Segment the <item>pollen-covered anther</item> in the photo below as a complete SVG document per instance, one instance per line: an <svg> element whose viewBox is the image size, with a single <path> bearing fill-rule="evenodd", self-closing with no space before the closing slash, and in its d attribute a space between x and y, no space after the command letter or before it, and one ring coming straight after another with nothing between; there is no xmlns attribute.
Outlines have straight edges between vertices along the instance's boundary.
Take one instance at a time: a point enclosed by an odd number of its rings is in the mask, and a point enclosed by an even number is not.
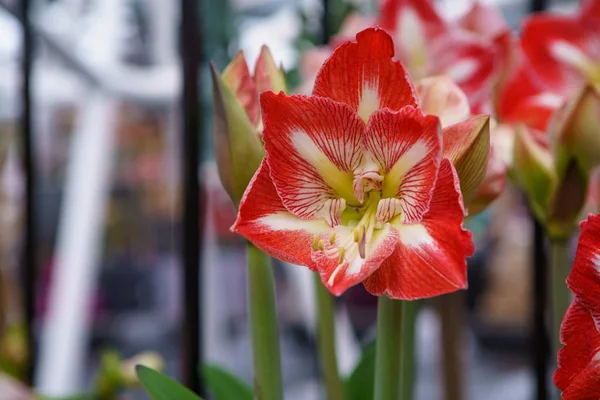
<svg viewBox="0 0 600 400"><path fill-rule="evenodd" d="M339 249L338 264L342 264L344 262L345 252L345 247L340 247Z"/></svg>
<svg viewBox="0 0 600 400"><path fill-rule="evenodd" d="M321 241L319 236L317 235L316 234L313 238L312 247L313 251L315 251L315 252L319 250L319 244Z"/></svg>
<svg viewBox="0 0 600 400"><path fill-rule="evenodd" d="M318 248L320 251L324 251L325 249L325 245L323 240L319 240L318 247Z"/></svg>
<svg viewBox="0 0 600 400"><path fill-rule="evenodd" d="M332 246L335 243L336 233L335 231L331 231L329 237L329 242Z"/></svg>

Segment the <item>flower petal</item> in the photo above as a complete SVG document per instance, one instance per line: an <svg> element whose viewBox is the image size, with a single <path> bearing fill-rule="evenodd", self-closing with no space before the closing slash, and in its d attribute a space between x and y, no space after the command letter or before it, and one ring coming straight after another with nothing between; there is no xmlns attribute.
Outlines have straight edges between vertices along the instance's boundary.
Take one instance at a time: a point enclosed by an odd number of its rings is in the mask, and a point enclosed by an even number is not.
<svg viewBox="0 0 600 400"><path fill-rule="evenodd" d="M550 91L544 89L542 85L532 75L531 66L527 63L523 63L507 81L500 95L498 105L498 114L504 123L523 123L530 127L538 130L545 131L549 121L556 109L562 104L563 100L562 96Z"/></svg>
<svg viewBox="0 0 600 400"><path fill-rule="evenodd" d="M382 194L384 198L398 198L402 203L402 222L407 223L419 221L428 208L441 157L440 123L437 117L423 114L421 110L408 106L395 113L386 109L375 112L369 121L364 137L363 146L377 164L384 177L382 184Z"/></svg>
<svg viewBox="0 0 600 400"><path fill-rule="evenodd" d="M466 94L472 106L478 105L490 97L496 75L499 67L496 57L496 49L486 41L470 33L459 30L452 30L431 43L430 47L431 57L433 61L432 72L439 74L447 74Z"/></svg>
<svg viewBox="0 0 600 400"><path fill-rule="evenodd" d="M567 284L576 297L587 307L596 310L600 315L600 215L589 215L588 219L580 224L582 230L572 270L567 280Z"/></svg>
<svg viewBox="0 0 600 400"><path fill-rule="evenodd" d="M582 2L580 14L579 16L582 21L592 23L600 23L600 1L596 0L583 0Z"/></svg>
<svg viewBox="0 0 600 400"><path fill-rule="evenodd" d="M472 217L483 211L487 206L502 194L506 185L506 166L500 157L494 147L491 147L485 175L479 188L475 195L475 197L469 204L467 209L469 217Z"/></svg>
<svg viewBox="0 0 600 400"><path fill-rule="evenodd" d="M345 226L339 226L335 228L336 236L334 242L329 242L328 237L323 236L325 246L324 250L313 253L313 260L315 264L315 268L321 275L323 283L334 295L340 295L350 287L360 283L375 271L394 250L399 238L398 231L389 224L385 224L382 229L375 229L370 237L365 239L363 244L354 242L352 229ZM340 247L344 247L344 254L340 255ZM364 246L363 250L359 246Z"/></svg>
<svg viewBox="0 0 600 400"><path fill-rule="evenodd" d="M260 249L266 253L283 261L313 268L311 254L314 235L320 235L331 228L322 220L303 220L287 211L278 195L270 175L267 163L264 160L250 183L241 201L237 219L231 230L244 236Z"/></svg>
<svg viewBox="0 0 600 400"><path fill-rule="evenodd" d="M354 178L353 173L360 163L362 158L360 143L365 125L350 107L322 97L293 95L289 97L282 94L277 95L271 92L264 92L261 96L261 102L265 127L263 135L271 177L285 207L300 218L311 219L322 215L323 208L328 200L342 198L350 204L359 204L353 194L352 187Z"/></svg>
<svg viewBox="0 0 600 400"><path fill-rule="evenodd" d="M562 400L594 400L600 398L600 335L590 311L576 299L568 309L561 326L561 341L565 346L558 351L558 368L554 375L554 383L562 391ZM597 291L597 287L593 288Z"/></svg>
<svg viewBox="0 0 600 400"><path fill-rule="evenodd" d="M248 66L242 51L241 50L225 69L221 75L230 89L243 106L247 114L249 119L253 126L257 126L260 113L258 97L258 92L254 81L249 71Z"/></svg>
<svg viewBox="0 0 600 400"><path fill-rule="evenodd" d="M398 59L402 61L413 79L419 79L430 73L431 58L429 52L429 43L447 30L445 23L435 10L432 3L428 0L388 0L382 6L380 14L380 25L389 32L393 32L394 40L396 46Z"/></svg>
<svg viewBox="0 0 600 400"><path fill-rule="evenodd" d="M491 5L481 4L483 3L477 1L472 3L471 8L462 16L457 21L457 25L464 29L482 36L491 39L503 34L507 31L510 31L510 26L499 9Z"/></svg>
<svg viewBox="0 0 600 400"><path fill-rule="evenodd" d="M354 108L365 122L375 110L386 107L395 110L407 105L416 105L416 101L412 86L402 65L397 61L392 60L394 53L393 42L389 35L381 29L375 28L369 28L356 35L357 42L347 42L336 49L330 58L326 61L317 77L313 94L330 98L338 102L344 103Z"/></svg>
<svg viewBox="0 0 600 400"><path fill-rule="evenodd" d="M532 16L526 20L522 31L521 42L524 53L531 63L533 69L547 87L565 95L580 85L586 78L586 74L594 74L594 63L600 59L600 49L597 44L597 38L600 33L597 26L590 24L582 24L578 18L556 16L540 14Z"/></svg>
<svg viewBox="0 0 600 400"><path fill-rule="evenodd" d="M401 33L403 30L402 24L408 22L411 28L417 25L422 27L427 39L430 39L442 33L446 30L446 25L442 17L438 14L430 0L386 0L381 6L379 23L381 27L391 32L396 32ZM414 32L407 31L413 35Z"/></svg>
<svg viewBox="0 0 600 400"><path fill-rule="evenodd" d="M467 287L466 276L466 257L471 256L474 250L470 232L463 229L462 225L464 214L458 178L451 163L447 158L441 162L438 178L429 210L425 215L421 223L407 225L397 221L391 223L399 231L400 239L394 252L364 283L367 290L374 295L387 295L388 297L408 300L435 296Z"/></svg>
<svg viewBox="0 0 600 400"><path fill-rule="evenodd" d="M449 126L443 130L443 155L451 160L456 169L460 182L464 202L466 207L468 208L483 180L486 172L490 149L490 120L488 115L479 115L462 122Z"/></svg>
<svg viewBox="0 0 600 400"><path fill-rule="evenodd" d="M419 101L419 104L424 113L439 116L443 128L465 120L470 116L471 112L468 99L463 91L447 76L442 75L419 80L415 86Z"/></svg>
<svg viewBox="0 0 600 400"><path fill-rule="evenodd" d="M284 71L276 65L269 48L265 45L263 45L256 62L254 78L256 84L257 92L259 93L270 90L278 94L280 91L287 92Z"/></svg>

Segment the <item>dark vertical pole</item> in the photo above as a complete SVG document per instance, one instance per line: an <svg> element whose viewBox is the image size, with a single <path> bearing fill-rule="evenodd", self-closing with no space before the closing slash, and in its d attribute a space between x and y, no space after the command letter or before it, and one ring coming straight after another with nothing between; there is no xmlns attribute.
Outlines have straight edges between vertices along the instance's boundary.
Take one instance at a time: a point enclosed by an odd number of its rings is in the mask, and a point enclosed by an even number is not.
<svg viewBox="0 0 600 400"><path fill-rule="evenodd" d="M329 41L331 33L331 29L330 18L331 18L330 11L331 13L330 6L330 0L322 0L322 6L323 8L321 25L322 29L322 40L323 44L327 44Z"/></svg>
<svg viewBox="0 0 600 400"><path fill-rule="evenodd" d="M32 133L32 117L31 82L33 55L33 39L29 16L30 12L30 0L21 0L21 11L23 35L22 72L22 114L21 121L22 157L23 169L25 177L24 228L24 240L21 261L21 272L25 337L28 353L28 358L25 372L28 383L32 382L34 370L35 352L34 328L36 265L36 230L35 187L36 177L35 158Z"/></svg>
<svg viewBox="0 0 600 400"><path fill-rule="evenodd" d="M547 256L545 250L545 236L543 226L532 217L534 225L534 229L533 274L533 325L531 338L532 342L533 360L533 365L535 373L536 385L536 400L548 400L548 389L547 378L548 374L549 342L548 332L546 328L547 292L548 285L547 280ZM531 0L530 9L533 13L543 11L548 7L548 0Z"/></svg>
<svg viewBox="0 0 600 400"><path fill-rule="evenodd" d="M547 290L548 286L547 273L547 257L545 249L545 240L544 227L532 217L534 227L533 256L533 323L531 339L532 343L533 359L533 364L535 373L537 400L547 400L548 397L547 388L549 345L548 331L546 326L547 302L548 295Z"/></svg>
<svg viewBox="0 0 600 400"><path fill-rule="evenodd" d="M200 124L199 73L202 47L201 46L198 4L200 0L181 0L181 26L180 33L182 69L182 102L183 122L181 162L182 172L182 203L183 207L182 224L182 250L184 301L183 348L183 380L190 389L201 395L204 391L198 369L202 361L202 341L200 317L201 307L200 285L201 273L200 269L201 251L201 216L199 170L199 146Z"/></svg>

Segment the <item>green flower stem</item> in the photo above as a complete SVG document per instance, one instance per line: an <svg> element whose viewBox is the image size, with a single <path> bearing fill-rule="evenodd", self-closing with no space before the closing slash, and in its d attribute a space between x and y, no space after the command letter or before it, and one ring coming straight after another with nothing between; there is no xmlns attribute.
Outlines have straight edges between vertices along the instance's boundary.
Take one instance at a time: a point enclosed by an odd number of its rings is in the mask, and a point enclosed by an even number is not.
<svg viewBox="0 0 600 400"><path fill-rule="evenodd" d="M317 322L318 348L321 366L328 400L344 400L344 390L342 382L339 375L336 356L335 335L334 310L334 299L327 289L322 283L319 274L314 273L314 279L316 296L317 312Z"/></svg>
<svg viewBox="0 0 600 400"><path fill-rule="evenodd" d="M401 399L406 400L412 400L414 396L414 384L416 367L415 356L415 338L416 320L421 301L403 301L402 322L401 349Z"/></svg>
<svg viewBox="0 0 600 400"><path fill-rule="evenodd" d="M280 361L279 338L276 307L274 281L271 258L248 242L247 250L248 264L249 308L253 354L255 399L260 400L283 400L283 388Z"/></svg>
<svg viewBox="0 0 600 400"><path fill-rule="evenodd" d="M401 350L402 308L403 302L390 299L385 296L380 296L378 302L377 327L376 354L375 377L374 400L398 400L400 391L399 379L400 375Z"/></svg>
<svg viewBox="0 0 600 400"><path fill-rule="evenodd" d="M553 238L551 241L551 283L552 325L552 359L556 360L557 353L561 346L560 341L560 327L564 316L570 303L570 294L566 282L569 271L570 260L569 247L569 240L566 238Z"/></svg>
<svg viewBox="0 0 600 400"><path fill-rule="evenodd" d="M441 326L442 365L444 385L444 400L458 400L463 399L465 395L464 380L463 349L462 350L463 330L464 313L465 301L464 292L460 291L440 296L434 300L436 304L440 318Z"/></svg>

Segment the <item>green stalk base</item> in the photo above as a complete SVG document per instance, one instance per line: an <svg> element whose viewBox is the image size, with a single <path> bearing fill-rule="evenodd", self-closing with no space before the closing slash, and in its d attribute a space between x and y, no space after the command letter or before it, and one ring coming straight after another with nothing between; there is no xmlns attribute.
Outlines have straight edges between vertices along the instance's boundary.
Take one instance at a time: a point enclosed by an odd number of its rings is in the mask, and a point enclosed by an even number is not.
<svg viewBox="0 0 600 400"><path fill-rule="evenodd" d="M374 400L399 400L400 390L401 335L402 325L402 302L381 296L378 301L376 355Z"/></svg>
<svg viewBox="0 0 600 400"><path fill-rule="evenodd" d="M283 400L283 388L280 361L279 338L274 282L271 258L248 242L247 252L248 258L248 282L250 323L253 355L255 400Z"/></svg>

